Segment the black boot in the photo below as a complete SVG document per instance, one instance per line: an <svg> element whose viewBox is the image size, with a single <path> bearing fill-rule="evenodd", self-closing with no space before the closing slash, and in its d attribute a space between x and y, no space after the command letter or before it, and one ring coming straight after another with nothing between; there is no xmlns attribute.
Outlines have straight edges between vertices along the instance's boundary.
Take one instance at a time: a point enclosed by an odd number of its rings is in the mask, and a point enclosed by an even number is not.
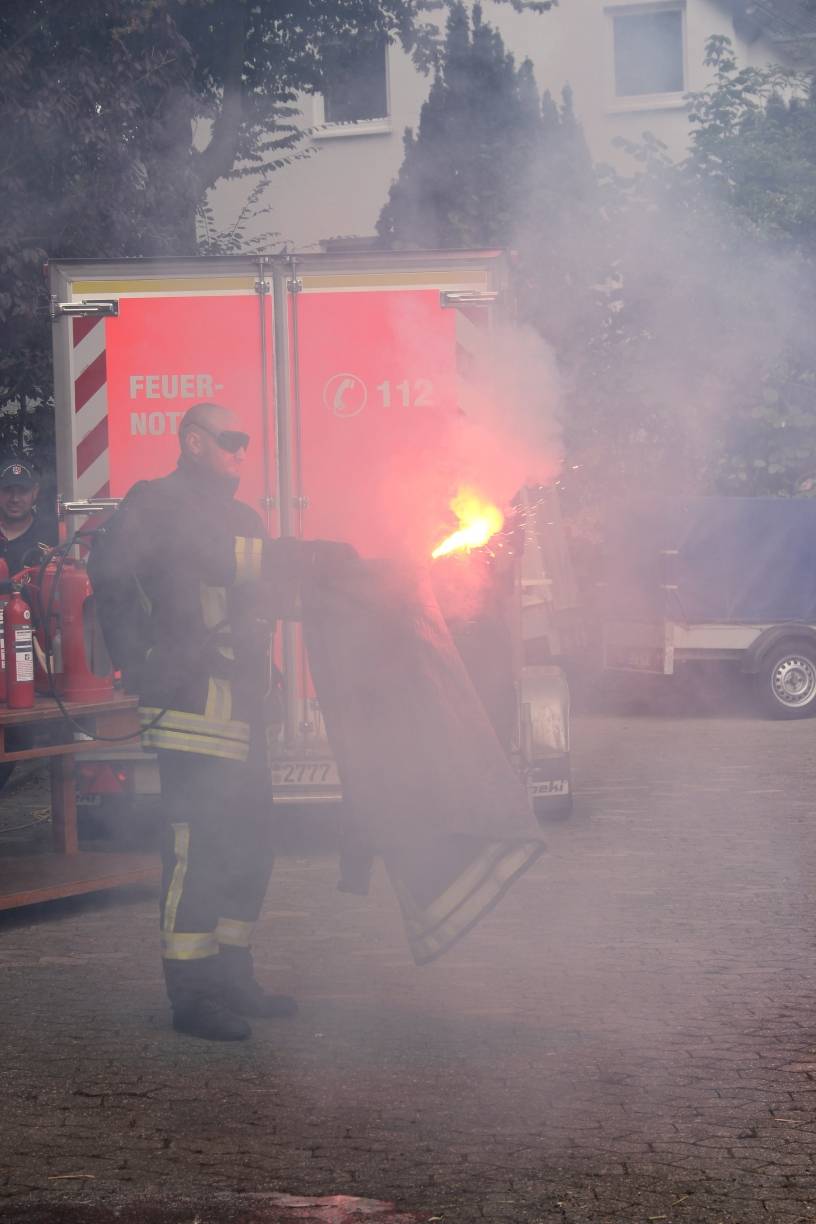
<svg viewBox="0 0 816 1224"><path fill-rule="evenodd" d="M255 979L251 952L249 948L222 945L219 954L221 965L221 999L225 1006L238 1015L266 1018L281 1018L294 1016L298 1011L297 1001L292 996L267 994Z"/></svg>
<svg viewBox="0 0 816 1224"><path fill-rule="evenodd" d="M221 997L220 984L221 961L216 955L189 961L163 960L166 987L173 1011L173 1026L176 1031L204 1039L219 1041L231 1041L244 1040L251 1036L251 1028L243 1018L230 1009Z"/></svg>
<svg viewBox="0 0 816 1224"><path fill-rule="evenodd" d="M247 1021L223 1004L220 1000L205 997L185 1007L173 1010L173 1026L176 1031L200 1038L217 1041L239 1041L251 1037L251 1029Z"/></svg>

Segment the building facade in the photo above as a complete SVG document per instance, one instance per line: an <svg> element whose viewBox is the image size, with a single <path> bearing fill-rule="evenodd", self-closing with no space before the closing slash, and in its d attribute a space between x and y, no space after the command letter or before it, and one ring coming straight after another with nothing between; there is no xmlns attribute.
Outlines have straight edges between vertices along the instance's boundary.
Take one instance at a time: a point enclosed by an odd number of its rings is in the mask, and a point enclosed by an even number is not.
<svg viewBox="0 0 816 1224"><path fill-rule="evenodd" d="M797 18L769 17L766 5L747 7L738 0L566 0L545 14L517 13L508 5L484 0L483 15L498 30L517 61L532 60L539 88L558 96L566 84L572 88L574 107L595 160L624 164L627 155L613 143L619 137L635 141L648 131L665 143L673 156L681 157L688 141L688 94L706 87L711 73L704 65L705 42L713 35L729 36L741 64L760 66L790 58L791 38L802 47ZM272 175L266 198L273 211L247 226L246 235L273 230L276 245L288 244L293 250L316 251L329 240L367 239L374 235L377 218L403 159L403 131L416 126L431 84L400 47L364 41L330 66L325 94L301 98L301 123L309 133L296 160ZM219 225L227 227L240 212L247 195L246 179L217 184L211 199Z"/></svg>

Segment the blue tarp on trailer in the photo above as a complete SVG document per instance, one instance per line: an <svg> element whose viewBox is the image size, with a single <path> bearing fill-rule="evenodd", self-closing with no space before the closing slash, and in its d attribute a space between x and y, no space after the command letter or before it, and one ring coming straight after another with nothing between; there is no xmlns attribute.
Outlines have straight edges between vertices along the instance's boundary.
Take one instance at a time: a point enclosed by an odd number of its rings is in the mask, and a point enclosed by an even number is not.
<svg viewBox="0 0 816 1224"><path fill-rule="evenodd" d="M792 621L816 623L816 500L772 498L643 499L617 506L608 517L605 527L604 556L605 583L604 612L608 618L631 620L674 619L688 624L704 622L765 624ZM666 592L661 586L675 583L678 590ZM674 549L678 556L663 555Z"/></svg>

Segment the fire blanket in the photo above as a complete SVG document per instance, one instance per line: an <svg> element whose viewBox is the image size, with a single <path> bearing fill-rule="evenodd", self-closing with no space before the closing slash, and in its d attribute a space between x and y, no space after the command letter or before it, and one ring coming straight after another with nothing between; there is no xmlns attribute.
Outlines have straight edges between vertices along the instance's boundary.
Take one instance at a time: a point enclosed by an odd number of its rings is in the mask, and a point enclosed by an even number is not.
<svg viewBox="0 0 816 1224"><path fill-rule="evenodd" d="M304 591L304 628L312 675L343 784L348 835L356 845L382 857L400 905L412 954L418 965L435 960L488 913L509 888L538 858L545 847L532 833L534 824L525 790L494 733L441 615L426 575L385 562L356 561L343 574Z"/></svg>

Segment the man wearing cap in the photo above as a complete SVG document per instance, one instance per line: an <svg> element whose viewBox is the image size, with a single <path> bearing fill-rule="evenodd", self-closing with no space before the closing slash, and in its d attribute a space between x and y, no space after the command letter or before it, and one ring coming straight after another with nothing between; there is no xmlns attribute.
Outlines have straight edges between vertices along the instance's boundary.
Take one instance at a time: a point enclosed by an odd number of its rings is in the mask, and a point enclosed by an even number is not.
<svg viewBox="0 0 816 1224"><path fill-rule="evenodd" d="M39 483L34 467L29 460L7 455L0 463L0 554L7 562L10 576L16 574L28 563L38 563L39 545L52 546L57 543L57 529L55 519L44 518L38 513L37 502Z"/></svg>

